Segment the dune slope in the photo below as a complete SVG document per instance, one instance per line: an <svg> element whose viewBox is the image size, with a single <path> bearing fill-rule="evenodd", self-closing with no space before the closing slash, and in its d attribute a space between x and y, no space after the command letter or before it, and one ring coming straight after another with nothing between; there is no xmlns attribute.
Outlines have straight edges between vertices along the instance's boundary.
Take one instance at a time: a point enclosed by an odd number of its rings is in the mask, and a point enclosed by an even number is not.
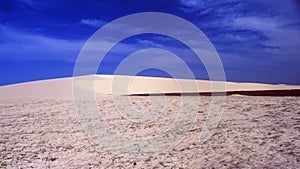
<svg viewBox="0 0 300 169"><path fill-rule="evenodd" d="M206 80L199 80L177 79L153 77L133 76L109 75L88 75L90 76L73 77L38 81L9 85L0 87L0 99L19 98L72 98L73 81L81 88L88 90L92 90L87 87L87 83L94 82L94 91L99 94L132 95L136 94L163 93L198 93L217 92L248 91L278 90L300 89L300 86L276 85L254 83L214 82ZM211 87L215 83L216 88Z"/></svg>

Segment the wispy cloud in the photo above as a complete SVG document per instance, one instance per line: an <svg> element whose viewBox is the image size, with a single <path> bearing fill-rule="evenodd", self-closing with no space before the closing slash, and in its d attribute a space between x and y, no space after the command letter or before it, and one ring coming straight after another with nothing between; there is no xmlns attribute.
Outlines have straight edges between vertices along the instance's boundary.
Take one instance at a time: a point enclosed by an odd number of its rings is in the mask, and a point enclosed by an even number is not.
<svg viewBox="0 0 300 169"><path fill-rule="evenodd" d="M146 47L161 47L162 45L151 40L142 39L138 39L137 42L142 45Z"/></svg>
<svg viewBox="0 0 300 169"><path fill-rule="evenodd" d="M82 19L80 22L80 24L82 24L98 28L106 24L106 22L98 19Z"/></svg>
<svg viewBox="0 0 300 169"><path fill-rule="evenodd" d="M0 25L0 35L2 38L0 42L0 51L2 60L63 60L67 61L68 60L74 60L77 56L78 51L84 43L84 41L77 40L73 40L59 39L48 37L43 35L39 35L28 32L14 28L8 26Z"/></svg>
<svg viewBox="0 0 300 169"><path fill-rule="evenodd" d="M203 1L195 0L179 0L180 3L185 6L188 7L196 8L201 6L203 3Z"/></svg>
<svg viewBox="0 0 300 169"><path fill-rule="evenodd" d="M178 0L179 5L178 9L189 15L193 14L196 17L190 20L207 34L219 53L226 68L232 70L238 70L243 73L252 72L253 78L259 79L258 75L253 72L263 71L265 80L269 78L268 74L273 75L276 71L279 79L286 79L296 74L295 71L297 68L296 63L300 64L299 52L300 42L298 38L300 34L299 24L300 22L299 7L291 0L275 2L271 0L254 0L250 1L236 0L224 0L220 1L210 0L203 0L199 1L193 0ZM235 78L234 74L238 76L242 75L233 71L229 71L229 77ZM288 68L282 65L284 63L289 64ZM280 73L279 70L286 73ZM261 67L258 69L253 67Z"/></svg>
<svg viewBox="0 0 300 169"><path fill-rule="evenodd" d="M70 61L74 62L77 58L81 49L88 39L81 39L77 40L71 39L60 39L47 36L40 34L35 34L31 32L25 32L24 30L11 27L0 24L0 37L2 37L0 40L0 51L1 55L0 60L19 60L17 61L26 60L53 60ZM118 43L118 45L113 48L109 52L113 55L118 55L139 49L137 45L133 44L122 43ZM93 41L90 45L88 50L92 53L101 49L100 47L112 46L115 45L111 42L103 39L99 39L99 41ZM106 59L112 62L116 61L114 57Z"/></svg>
<svg viewBox="0 0 300 169"><path fill-rule="evenodd" d="M186 12L191 12L198 16L197 20L195 21L208 35L218 48L226 51L250 56L256 53L267 56L271 54L284 55L290 53L296 49L295 46L300 46L299 41L293 37L300 35L300 30L294 27L298 27L299 17L297 18L293 10L293 4L289 2L276 4L269 0L263 1L255 0L251 1L231 0L218 1L210 0L203 0L199 1L191 0L190 1L178 0L178 2L182 6L179 8ZM281 10L284 6L286 10ZM290 27L294 29L286 29ZM279 52L278 49L282 49ZM292 40L294 44L291 43Z"/></svg>

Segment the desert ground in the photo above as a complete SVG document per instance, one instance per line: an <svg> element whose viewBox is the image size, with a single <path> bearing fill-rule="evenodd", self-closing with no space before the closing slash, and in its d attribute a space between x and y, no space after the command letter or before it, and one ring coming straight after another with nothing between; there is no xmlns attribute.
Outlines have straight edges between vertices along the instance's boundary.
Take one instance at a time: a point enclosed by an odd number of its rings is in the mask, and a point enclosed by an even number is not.
<svg viewBox="0 0 300 169"><path fill-rule="evenodd" d="M200 100L194 98L197 96L174 96L156 97L163 100L167 103L161 116L155 120L145 123L134 123L130 122L119 114L113 96L103 93L95 98L101 117L106 120L113 129L128 137L137 138L151 137L160 134L173 124L181 104L181 99L185 99L194 105L200 105L196 110L191 107L190 111L196 111L194 126L186 132L184 138L177 145L170 149L150 156L132 158L111 152L96 144L82 128L71 97L72 91L69 87L72 83L67 79L52 81L47 81L0 87L0 135L0 168L299 168L300 164L300 97L289 97L248 96L238 95L227 96L224 111L217 127L210 138L204 142L199 141L200 133L207 118L210 104L212 97L208 96L200 96ZM115 96L127 98L134 109L139 110L145 110L151 106L151 101L150 96ZM261 89L270 88L270 86L261 84ZM279 88L288 88L291 86L279 86ZM104 90L110 92L110 87ZM273 88L278 89L278 85Z"/></svg>

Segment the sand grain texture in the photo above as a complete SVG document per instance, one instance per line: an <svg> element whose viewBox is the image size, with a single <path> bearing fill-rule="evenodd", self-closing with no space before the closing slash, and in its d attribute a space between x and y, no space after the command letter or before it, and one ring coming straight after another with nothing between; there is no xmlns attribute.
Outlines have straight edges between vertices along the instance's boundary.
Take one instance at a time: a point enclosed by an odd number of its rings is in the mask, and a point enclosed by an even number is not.
<svg viewBox="0 0 300 169"><path fill-rule="evenodd" d="M300 114L299 110L300 102L299 97L260 97L238 96L229 96L225 111L217 129L211 138L206 143L200 143L198 137L207 114L206 114L211 97L203 97L200 110L197 114L197 123L186 135L185 139L176 147L170 151L143 159L131 159L108 153L93 143L80 127L71 100L63 99L53 99L9 100L0 102L0 123L1 127L0 150L0 166L4 168L48 168L86 168L90 167L95 168L190 168L224 167L233 168L239 167L294 168L299 167L300 151L299 142L300 138ZM150 129L124 122L121 117L112 117L106 116L115 130L133 137L139 137L165 130L164 126L172 123L172 118L165 118L153 123ZM114 105L110 97L97 99L98 106L103 108L101 113L105 115L114 110ZM179 105L180 97L169 97L172 106L166 115L172 117ZM149 101L147 97L135 97L130 100L137 104L137 108L146 107Z"/></svg>
<svg viewBox="0 0 300 169"><path fill-rule="evenodd" d="M211 138L205 142L199 142L199 136L208 115L211 97L207 96L201 96L201 102L193 96L183 96L193 104L199 104L199 110L190 107L190 111L196 111L196 121L192 129L187 132L183 141L169 151L164 152L144 158L130 158L109 152L96 145L82 129L75 111L72 98L72 78L59 79L42 81L0 87L0 168L131 168L272 168L300 168L300 97L266 97L233 95L227 97L226 107L220 122ZM112 97L112 89L113 77L106 75L96 76L95 91L99 94L96 101L99 109L99 113L109 124L114 130L129 137L141 138L159 135L172 125L181 106L181 96L165 96L166 104L163 114L155 120L147 123L132 123L120 115ZM137 77L136 81L132 81L127 94L151 92L156 89L160 89L164 92L176 92L180 91L174 80L158 78ZM300 88L298 86L254 84L242 84L227 82L227 90L276 90ZM129 96L131 107L137 110L147 110L151 105L149 96ZM198 85L202 86L201 91L210 91L209 82L197 81ZM181 80L188 86L195 81ZM85 88L86 79L84 77L80 87ZM112 146L117 143L111 142Z"/></svg>

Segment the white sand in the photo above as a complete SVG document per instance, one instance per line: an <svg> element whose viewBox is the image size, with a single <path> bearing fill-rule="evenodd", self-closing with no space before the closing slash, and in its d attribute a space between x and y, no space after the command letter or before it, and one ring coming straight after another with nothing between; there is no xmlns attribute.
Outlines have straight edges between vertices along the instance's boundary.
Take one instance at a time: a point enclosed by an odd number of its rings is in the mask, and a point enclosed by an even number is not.
<svg viewBox="0 0 300 169"><path fill-rule="evenodd" d="M228 96L224 113L218 126L211 138L203 143L199 142L199 135L207 118L211 97L201 96L200 102L193 96L184 96L194 105L200 104L199 110L189 109L196 112L196 123L186 134L185 138L176 146L170 150L162 153L144 158L134 159L110 153L95 144L82 129L72 102L72 78L41 81L0 87L0 149L0 168L131 168L260 168L298 168L300 164L300 108L300 97L274 97ZM113 129L128 137L143 138L158 135L172 125L181 106L181 98L177 96L166 96L166 109L158 119L147 123L132 123L125 119L119 114L113 99L110 95L103 95L96 100L101 116L111 125ZM155 89L160 89L165 92L180 92L174 80L170 79L143 77L137 77L129 88L129 94L151 92ZM298 88L297 86L227 83L227 90L272 90ZM111 84L114 76L102 75L96 77L96 92L104 94L112 94ZM132 96L128 99L135 110L147 110L151 105L149 97ZM197 81L197 85L201 86L200 91L210 91L209 82ZM85 88L87 78L82 77L81 87ZM187 90L190 83L195 81L180 80L187 84ZM111 142L112 146L118 142Z"/></svg>
<svg viewBox="0 0 300 169"><path fill-rule="evenodd" d="M89 76L85 76L74 78L79 81L80 87L85 88L86 84L90 82L94 82L95 92L101 94L129 94L150 93L154 93L158 90L164 93L200 92L225 91L246 91L269 90L300 89L300 86L278 85L274 85L254 83L243 83L225 82L226 88L214 90L211 85L214 83L218 85L223 83L217 82L212 82L204 80L196 80L176 79L138 76L134 77L130 76L97 75L91 75ZM5 86L0 86L0 99L17 98L72 98L72 82L73 78L59 78L61 79L56 79L37 81ZM126 85L126 90L118 91L118 87L124 87L127 81L131 83Z"/></svg>
<svg viewBox="0 0 300 169"><path fill-rule="evenodd" d="M225 112L213 136L206 143L200 143L198 139L207 114L210 97L203 97L200 110L197 114L197 122L193 128L187 132L184 140L172 150L142 159L132 159L111 154L95 145L81 129L71 101L66 99L30 99L1 101L0 106L0 167L9 168L83 168L199 168L219 168L223 167L230 168L298 168L300 164L300 132L299 128L300 112L300 99L295 97L261 97L239 96L229 96ZM167 97L172 105L162 118L146 127L142 124L130 124L120 117L110 118L110 114L115 111L113 102L108 98L102 98L98 100L98 104L106 118L115 129L126 135L139 137L154 134L158 134L171 124L179 106L180 97ZM131 101L136 103L137 108L145 108L148 104L148 97L133 97Z"/></svg>

